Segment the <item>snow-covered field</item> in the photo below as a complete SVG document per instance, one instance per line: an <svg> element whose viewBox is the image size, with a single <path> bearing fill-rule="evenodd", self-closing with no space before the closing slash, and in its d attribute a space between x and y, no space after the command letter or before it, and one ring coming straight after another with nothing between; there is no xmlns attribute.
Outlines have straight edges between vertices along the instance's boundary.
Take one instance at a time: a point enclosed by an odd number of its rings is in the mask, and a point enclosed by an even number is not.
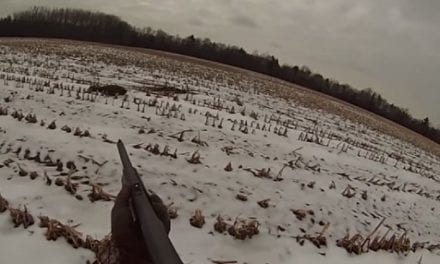
<svg viewBox="0 0 440 264"><path fill-rule="evenodd" d="M95 258L91 250L75 249L62 238L55 241L46 241L44 228L40 228L38 216L47 216L74 227L82 233L100 240L110 232L111 201L90 201L88 197L94 183L100 185L106 193L116 195L120 187L121 167L115 141L123 140L148 189L155 190L178 216L172 222L171 239L185 263L210 263L214 260L236 263L419 263L440 263L440 250L434 246L440 243L440 158L410 143L371 128L368 124L351 122L345 117L314 108L305 107L301 99L309 96L307 91L290 87L290 91L274 92L278 82L242 72L226 70L150 53L74 42L0 39L0 193L9 203L9 207L23 209L25 205L37 223L25 229L21 226L15 229L9 212L0 213L0 263L84 263ZM423 249L396 253L391 250L370 251L357 255L337 246L337 241L347 236L362 235L352 245L361 244L383 219L383 223L370 238L401 239L400 246L412 247L417 242L426 242ZM214 226L219 215L231 225L235 220L258 221L259 234L243 240L215 231ZM80 92L95 83L116 84L129 88L128 96L110 97ZM68 161L75 163L76 170L71 176L71 183L77 184L76 197L60 185L67 183ZM200 209L206 222L202 229L191 226L189 220L196 209ZM324 239L327 243L319 248L306 238ZM83 135L87 129L91 136L74 136L77 127ZM47 157L64 167L49 166ZM319 101L315 105L327 105L335 102ZM54 120L56 128L48 128ZM48 185L46 175L53 183Z"/></svg>

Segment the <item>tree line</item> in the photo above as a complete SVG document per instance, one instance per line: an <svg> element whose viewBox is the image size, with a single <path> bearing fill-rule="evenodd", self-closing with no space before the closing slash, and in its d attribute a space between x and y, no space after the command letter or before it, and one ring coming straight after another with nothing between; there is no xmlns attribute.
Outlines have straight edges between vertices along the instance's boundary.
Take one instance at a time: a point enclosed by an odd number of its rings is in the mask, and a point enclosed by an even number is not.
<svg viewBox="0 0 440 264"><path fill-rule="evenodd" d="M278 59L273 56L247 53L243 48L212 42L206 38L197 38L192 35L184 38L168 34L161 30L154 30L148 27L143 29L136 28L116 16L107 14L76 9L53 9L42 7L34 7L28 10L16 13L0 19L0 36L60 38L98 42L154 49L177 53L231 65L271 76L321 92L348 102L391 120L440 143L440 129L434 127L428 118L422 119L413 118L407 110L390 103L379 94L369 88L360 90L313 72L307 66L300 66L280 65Z"/></svg>

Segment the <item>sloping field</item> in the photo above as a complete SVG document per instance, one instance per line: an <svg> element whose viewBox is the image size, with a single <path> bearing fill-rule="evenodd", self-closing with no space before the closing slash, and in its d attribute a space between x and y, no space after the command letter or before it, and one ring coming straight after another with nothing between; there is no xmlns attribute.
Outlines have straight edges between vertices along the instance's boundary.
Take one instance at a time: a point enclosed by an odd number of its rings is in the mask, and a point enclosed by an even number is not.
<svg viewBox="0 0 440 264"><path fill-rule="evenodd" d="M185 263L289 263L417 263L423 255L422 263L438 263L440 251L440 162L438 145L410 131L350 105L271 78L225 66L171 54L70 41L31 39L0 39L0 195L0 213L0 257L0 263L83 263L94 260L93 248L86 240L98 243L110 232L110 212L113 198L120 189L121 167L115 143L119 139L123 140L146 185L161 196L173 217L170 236ZM48 241L46 228L39 227L39 216L46 216L78 231L66 235L78 249L74 249L62 236L55 241ZM103 94L87 92L89 85L121 85L129 90L126 96L109 97ZM200 210L205 223L197 228L189 223L196 210ZM14 218L20 225L14 229Z"/></svg>

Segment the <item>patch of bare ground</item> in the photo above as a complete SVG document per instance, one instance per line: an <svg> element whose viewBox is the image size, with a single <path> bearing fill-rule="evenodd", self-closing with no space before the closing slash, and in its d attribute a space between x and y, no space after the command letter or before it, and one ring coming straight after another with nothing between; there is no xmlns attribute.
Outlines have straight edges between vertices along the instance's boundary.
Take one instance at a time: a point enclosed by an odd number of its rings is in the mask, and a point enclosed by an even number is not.
<svg viewBox="0 0 440 264"><path fill-rule="evenodd" d="M425 137L394 122L346 102L324 94L268 76L231 66L182 55L148 49L127 47L107 44L56 39L25 38L0 38L0 45L5 45L26 50L31 49L43 54L51 54L65 56L85 55L90 56L90 60L100 60L117 65L124 65L133 64L137 66L146 66L147 61L144 55L161 57L161 62L153 62L148 59L148 64L159 67L174 67L182 69L191 64L197 68L187 72L191 75L200 75L206 78L212 78L211 73L228 72L234 80L253 79L261 83L258 87L259 92L274 95L288 101L292 101L303 106L324 111L333 114L341 116L353 122L363 124L371 128L410 143L422 149L440 157L440 145ZM125 52L110 52L115 49L122 50Z"/></svg>

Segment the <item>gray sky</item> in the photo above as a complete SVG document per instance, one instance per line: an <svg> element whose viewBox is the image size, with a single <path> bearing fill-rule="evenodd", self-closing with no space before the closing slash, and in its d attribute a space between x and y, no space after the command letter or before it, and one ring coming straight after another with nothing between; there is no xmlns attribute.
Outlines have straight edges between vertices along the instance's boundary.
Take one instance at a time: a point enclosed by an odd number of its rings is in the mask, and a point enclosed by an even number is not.
<svg viewBox="0 0 440 264"><path fill-rule="evenodd" d="M185 37L191 34L201 37L208 37L212 40L244 47L251 52L255 51L272 54L279 58L280 62L296 65L307 65L314 71L360 89L371 87L390 101L400 106L408 108L413 115L420 118L428 116L434 123L440 124L440 85L437 79L440 75L440 1L432 0L279 0L147 0L0 0L0 16L35 5L41 5L59 7L78 7L114 14L137 26L148 26Z"/></svg>

